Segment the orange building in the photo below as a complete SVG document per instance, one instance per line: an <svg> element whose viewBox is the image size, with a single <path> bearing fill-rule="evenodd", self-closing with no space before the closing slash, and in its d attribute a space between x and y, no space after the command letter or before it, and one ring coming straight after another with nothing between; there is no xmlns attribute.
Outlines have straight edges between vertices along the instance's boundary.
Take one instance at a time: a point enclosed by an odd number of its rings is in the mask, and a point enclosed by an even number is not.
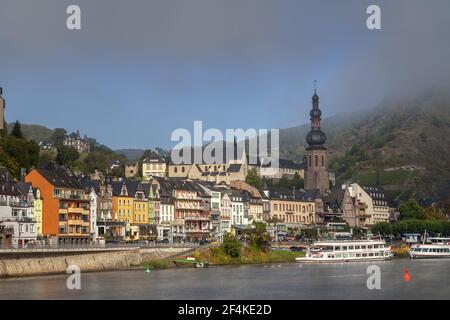
<svg viewBox="0 0 450 320"><path fill-rule="evenodd" d="M90 201L89 196L78 180L65 169L54 164L49 164L44 168L34 169L26 176L25 180L32 184L33 188L39 188L42 200L42 233L44 237L57 236L60 244L77 244L88 243L90 238Z"/></svg>

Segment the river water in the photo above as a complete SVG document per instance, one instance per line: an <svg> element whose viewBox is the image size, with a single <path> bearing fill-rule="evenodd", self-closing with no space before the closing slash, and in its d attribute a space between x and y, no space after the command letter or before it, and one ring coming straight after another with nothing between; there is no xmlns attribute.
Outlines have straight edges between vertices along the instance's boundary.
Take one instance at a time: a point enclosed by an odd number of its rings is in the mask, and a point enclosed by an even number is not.
<svg viewBox="0 0 450 320"><path fill-rule="evenodd" d="M66 285L67 275L60 275L0 280L0 299L180 299L184 300L199 299L261 299L265 300L284 299L450 299L450 260L420 260L398 259L391 261L368 263L326 264L319 265L293 264L257 265L214 267L204 269L184 268L180 269L154 270L149 273L139 270L96 273L81 273L81 290L68 290ZM381 273L381 290L368 290L367 285L367 268L372 264L379 265ZM405 281L404 276L406 268L410 277L410 281Z"/></svg>

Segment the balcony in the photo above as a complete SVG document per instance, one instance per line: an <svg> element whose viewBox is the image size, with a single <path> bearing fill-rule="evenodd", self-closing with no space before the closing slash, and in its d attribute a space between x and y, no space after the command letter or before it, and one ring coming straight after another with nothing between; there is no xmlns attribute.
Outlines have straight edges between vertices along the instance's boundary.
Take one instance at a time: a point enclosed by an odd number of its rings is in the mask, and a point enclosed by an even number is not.
<svg viewBox="0 0 450 320"><path fill-rule="evenodd" d="M211 220L209 216L204 216L195 215L191 216L185 216L184 219L186 221L209 221Z"/></svg>
<svg viewBox="0 0 450 320"><path fill-rule="evenodd" d="M194 233L209 234L210 232L210 230L206 230L194 229L187 229L184 231L188 234L190 233Z"/></svg>
<svg viewBox="0 0 450 320"><path fill-rule="evenodd" d="M0 201L0 206L9 206L17 208L29 208L30 206L27 202L21 201L2 201L4 200Z"/></svg>
<svg viewBox="0 0 450 320"><path fill-rule="evenodd" d="M83 223L83 221L81 220L68 220L68 224L71 225L82 225Z"/></svg>

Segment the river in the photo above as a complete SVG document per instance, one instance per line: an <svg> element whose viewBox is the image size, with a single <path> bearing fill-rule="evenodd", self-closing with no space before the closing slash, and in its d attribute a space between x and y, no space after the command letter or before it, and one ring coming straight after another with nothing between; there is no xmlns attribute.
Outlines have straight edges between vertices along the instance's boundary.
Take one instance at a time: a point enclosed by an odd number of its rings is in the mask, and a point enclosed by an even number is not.
<svg viewBox="0 0 450 320"><path fill-rule="evenodd" d="M183 299L203 299L261 299L266 300L283 299L450 299L450 260L419 260L397 259L392 261L367 263L307 265L291 264L228 266L212 267L204 269L185 268L181 269L154 270L147 274L142 270L121 271L97 273L81 273L81 290L68 290L66 285L67 275L59 275L9 279L0 279L0 299ZM379 265L381 272L381 290L368 290L367 285L367 267L372 264ZM409 270L410 280L405 282L404 275L405 268Z"/></svg>

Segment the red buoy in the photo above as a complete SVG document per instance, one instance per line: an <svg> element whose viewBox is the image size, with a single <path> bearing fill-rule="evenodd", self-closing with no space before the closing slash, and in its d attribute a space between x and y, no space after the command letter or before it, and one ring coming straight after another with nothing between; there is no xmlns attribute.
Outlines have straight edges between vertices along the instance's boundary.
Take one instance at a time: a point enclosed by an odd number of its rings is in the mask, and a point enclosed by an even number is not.
<svg viewBox="0 0 450 320"><path fill-rule="evenodd" d="M404 269L404 280L405 282L409 282L411 278L409 274L409 273L408 269Z"/></svg>

